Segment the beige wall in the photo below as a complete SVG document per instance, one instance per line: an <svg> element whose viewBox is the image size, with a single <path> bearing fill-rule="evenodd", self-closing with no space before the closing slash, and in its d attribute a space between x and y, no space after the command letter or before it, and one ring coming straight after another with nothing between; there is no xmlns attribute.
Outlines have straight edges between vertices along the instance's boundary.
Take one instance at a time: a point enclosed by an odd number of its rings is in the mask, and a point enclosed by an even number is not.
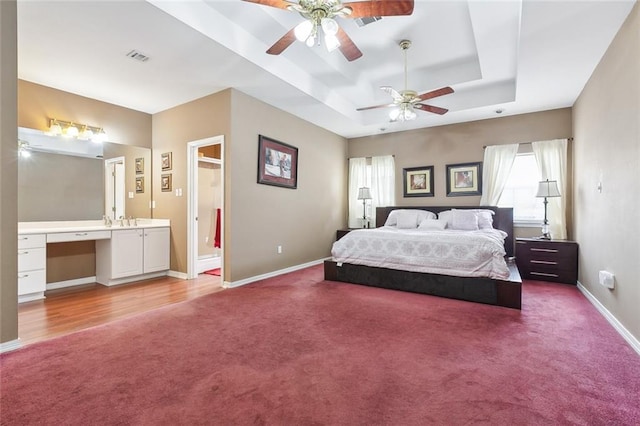
<svg viewBox="0 0 640 426"><path fill-rule="evenodd" d="M225 246L225 266L230 260L231 276L226 278L234 281L328 257L336 230L346 225L346 198L344 194L347 187L346 162L346 139L252 98L238 91L233 91L231 143L226 152L230 185L226 187L230 202L227 214L232 247ZM257 184L258 134L266 136L299 148L297 189L293 189ZM277 245L282 245L283 254L277 254Z"/></svg>
<svg viewBox="0 0 640 426"><path fill-rule="evenodd" d="M19 79L18 84L18 126L39 130L48 130L50 118L54 118L104 128L108 135L109 141L129 145L151 148L151 115L130 109L84 97Z"/></svg>
<svg viewBox="0 0 640 426"><path fill-rule="evenodd" d="M17 119L16 105L17 97L17 17L16 1L12 0L0 1L0 343L9 342L18 338L17 293L17 135L16 123Z"/></svg>
<svg viewBox="0 0 640 426"><path fill-rule="evenodd" d="M224 232L225 238L223 242L225 281L236 281L329 256L336 229L345 226L346 206L342 200L346 181L346 140L338 136L234 90L229 89L157 114L153 115L154 181L155 217L170 218L172 225L172 247L171 270L183 272L187 271L187 169L187 142L224 134L225 193ZM257 184L258 133L299 147L298 189L294 190ZM159 191L160 170L155 165L159 163L161 152L172 152L173 160L172 178L174 191L170 193ZM183 197L175 196L175 188L183 188ZM277 244L283 246L283 253L279 255L275 252Z"/></svg>
<svg viewBox="0 0 640 426"><path fill-rule="evenodd" d="M446 165L452 164L483 161L484 146L539 141L560 138L570 138L572 134L572 113L570 108L560 109L436 127L351 139L348 145L348 158L384 155L394 155L396 170L396 205L479 205L480 196L468 196L446 197ZM426 166L434 165L434 197L403 197L403 168ZM539 235L540 228L516 228L516 236ZM568 198L568 220L571 221L571 202ZM571 142L568 149L571 157Z"/></svg>
<svg viewBox="0 0 640 426"><path fill-rule="evenodd" d="M230 107L231 90L228 89L153 115L153 168L152 192L156 207L153 214L155 218L171 219L171 271L187 272L187 143L221 135L225 136L225 147L228 156L230 148ZM172 192L162 192L160 185L161 174L172 173ZM172 170L162 172L161 167L161 154L172 152ZM179 188L183 189L183 197L176 196L175 190ZM227 183L227 192L233 188L233 183ZM228 220L225 224L225 232L228 232ZM224 178L228 179L229 167Z"/></svg>
<svg viewBox="0 0 640 426"><path fill-rule="evenodd" d="M640 292L640 231L639 213L640 207L640 55L640 6L637 3L591 77L574 106L575 164L575 199L574 226L576 238L579 244L579 279L583 286L609 310L636 339L640 340L640 316L639 312ZM607 270L616 274L616 288L611 291L599 285L598 270ZM597 183L602 181L602 192L597 191Z"/></svg>

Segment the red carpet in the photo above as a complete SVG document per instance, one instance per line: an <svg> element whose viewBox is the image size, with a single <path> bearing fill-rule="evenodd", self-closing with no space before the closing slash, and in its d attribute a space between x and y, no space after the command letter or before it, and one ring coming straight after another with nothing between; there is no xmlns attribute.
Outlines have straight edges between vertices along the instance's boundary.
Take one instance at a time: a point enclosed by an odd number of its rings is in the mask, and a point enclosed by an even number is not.
<svg viewBox="0 0 640 426"><path fill-rule="evenodd" d="M34 345L1 356L0 418L3 425L48 424L54 425L123 424L149 425L206 424L233 425L423 425L427 424L556 425L640 425L640 358L573 286L535 282L523 283L523 311L361 286L323 281L320 266L235 289L227 290L106 325Z"/></svg>
<svg viewBox="0 0 640 426"><path fill-rule="evenodd" d="M213 269L205 271L202 273L206 274L218 276L220 276L221 270L220 268L215 268L217 269Z"/></svg>

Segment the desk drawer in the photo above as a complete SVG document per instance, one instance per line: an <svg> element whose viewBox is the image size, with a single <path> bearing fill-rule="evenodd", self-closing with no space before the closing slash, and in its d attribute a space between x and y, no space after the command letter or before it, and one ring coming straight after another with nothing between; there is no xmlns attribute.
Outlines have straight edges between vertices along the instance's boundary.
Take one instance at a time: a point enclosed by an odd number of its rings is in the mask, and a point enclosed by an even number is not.
<svg viewBox="0 0 640 426"><path fill-rule="evenodd" d="M23 234L18 236L18 249L23 249L37 247L45 247L46 243L46 234Z"/></svg>
<svg viewBox="0 0 640 426"><path fill-rule="evenodd" d="M18 250L18 271L21 272L41 269L45 269L46 265L46 248L28 248L30 249Z"/></svg>
<svg viewBox="0 0 640 426"><path fill-rule="evenodd" d="M83 231L75 232L57 233L47 234L47 243L67 242L78 241L92 240L109 239L111 238L111 231L109 230L99 231Z"/></svg>
<svg viewBox="0 0 640 426"><path fill-rule="evenodd" d="M46 290L46 274L44 270L39 270L35 271L31 271L18 273L18 295L23 295L32 293L43 292Z"/></svg>

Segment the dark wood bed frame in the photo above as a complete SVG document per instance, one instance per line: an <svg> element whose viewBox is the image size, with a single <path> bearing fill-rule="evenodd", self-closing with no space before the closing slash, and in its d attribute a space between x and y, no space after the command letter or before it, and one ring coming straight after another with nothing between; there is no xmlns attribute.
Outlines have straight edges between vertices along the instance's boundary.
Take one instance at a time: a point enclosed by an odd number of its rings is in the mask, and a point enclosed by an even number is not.
<svg viewBox="0 0 640 426"><path fill-rule="evenodd" d="M324 272L326 280L337 281L419 293L513 308L521 310L521 279L513 258L514 254L513 219L513 209L493 207L431 206L409 207L399 206L397 207L380 207L376 209L376 227L383 226L390 212L396 209L415 209L426 210L436 213L454 208L459 209L487 209L495 211L493 227L507 232L508 236L505 240L505 248L510 275L509 280L503 280L479 277L459 277L444 275L422 273L343 263L339 267L336 261L324 261Z"/></svg>

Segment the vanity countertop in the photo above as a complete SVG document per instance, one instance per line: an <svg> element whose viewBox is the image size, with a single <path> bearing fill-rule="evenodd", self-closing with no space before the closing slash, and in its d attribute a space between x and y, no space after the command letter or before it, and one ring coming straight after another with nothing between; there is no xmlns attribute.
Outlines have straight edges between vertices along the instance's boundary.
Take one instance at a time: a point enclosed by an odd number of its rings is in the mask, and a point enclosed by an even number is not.
<svg viewBox="0 0 640 426"><path fill-rule="evenodd" d="M111 226L105 226L103 220L54 221L28 222L18 222L18 235L33 234L44 234L74 232L101 231L142 228L170 227L170 219L153 219L139 218L137 221L137 226L127 226L125 221L125 226L120 226L120 221L116 220Z"/></svg>

